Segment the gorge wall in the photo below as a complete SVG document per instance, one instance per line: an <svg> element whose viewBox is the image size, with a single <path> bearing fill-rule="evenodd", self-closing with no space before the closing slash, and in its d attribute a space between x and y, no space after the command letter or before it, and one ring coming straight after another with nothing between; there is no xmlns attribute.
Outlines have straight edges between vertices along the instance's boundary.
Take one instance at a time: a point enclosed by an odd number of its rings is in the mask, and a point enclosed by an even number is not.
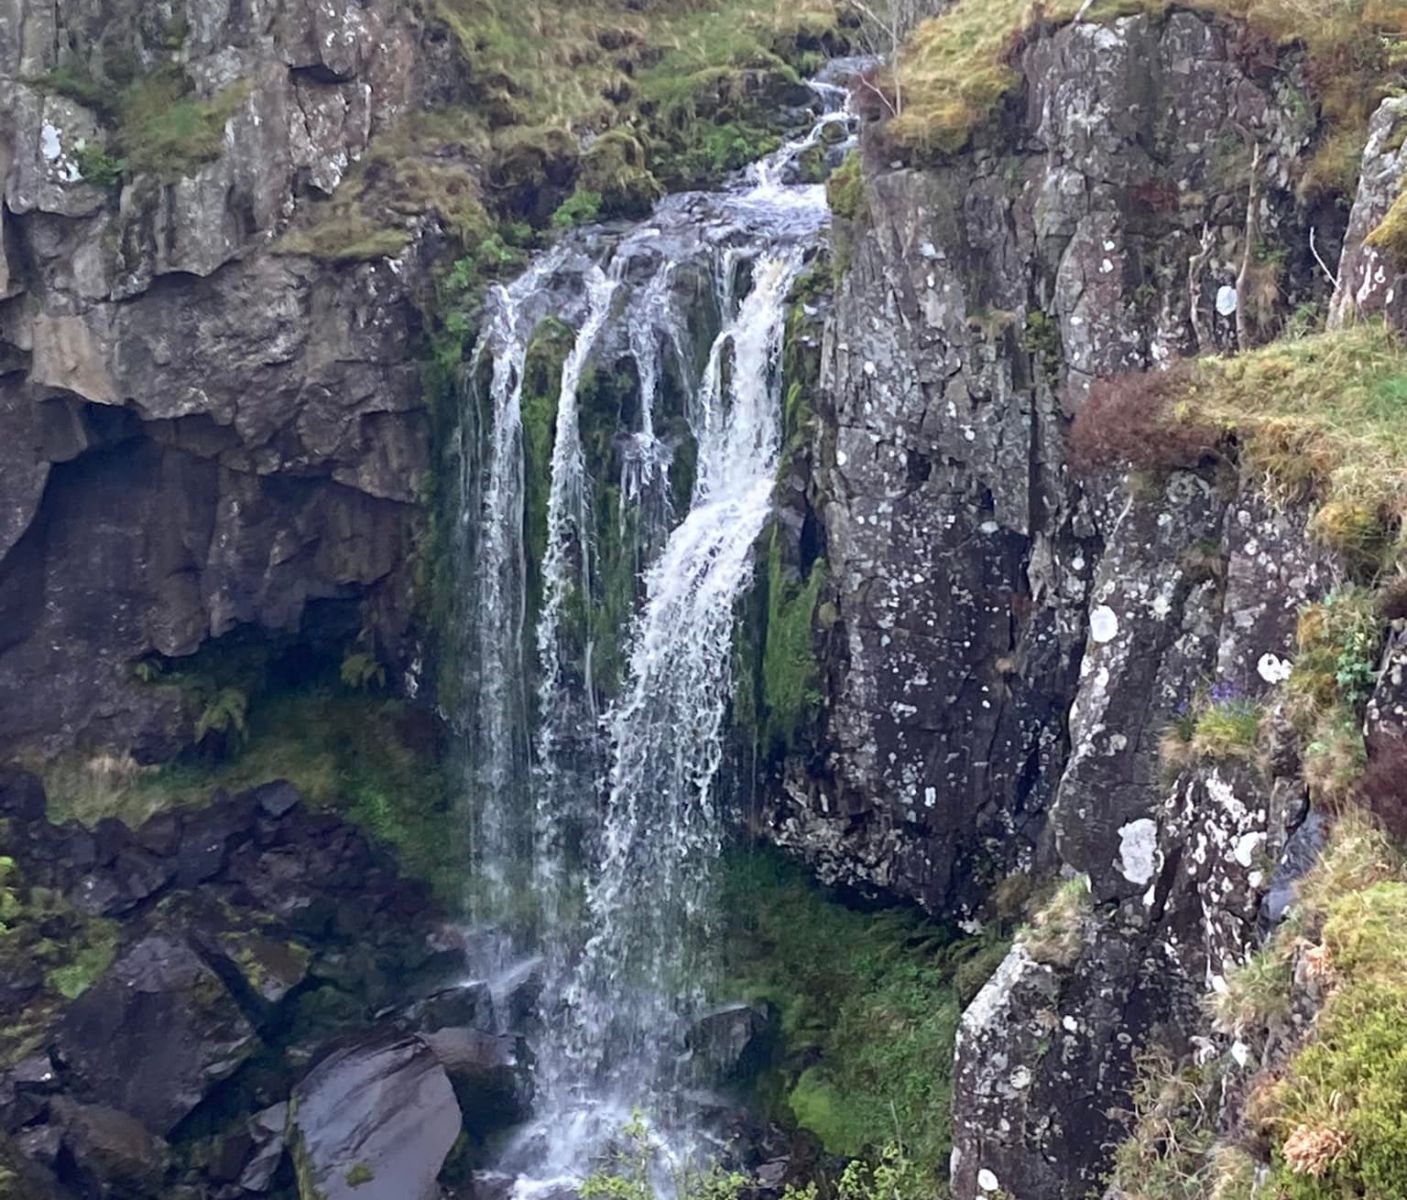
<svg viewBox="0 0 1407 1200"><path fill-rule="evenodd" d="M805 728L761 769L755 829L831 883L974 928L1001 926L1043 882L1063 878L1066 911L1034 920L966 1011L957 1040L951 1181L956 1197L1081 1198L1103 1183L1141 1052L1155 1045L1179 1060L1232 1052L1202 1007L1259 945L1321 835L1284 686L1303 637L1299 614L1366 576L1363 563L1321 535L1312 501L1214 444L1204 457L1132 472L1076 460L1070 425L1101 381L1273 339L1319 311L1340 331L1372 316L1403 324L1404 268L1373 236L1398 199L1407 103L1389 99L1374 113L1351 207L1310 179L1330 134L1305 49L1209 11L1151 5L1134 15L1031 23L1007 49L1016 80L959 147L917 154L886 139L887 115L873 109L848 185L833 187L832 278L810 280L816 363L778 492L778 588L815 581ZM183 660L231 633L363 645L400 691L416 691L433 629L434 479L446 452L426 381L435 340L469 312L511 220L538 225L581 189L618 213L649 205L660 183L642 164L649 111L625 138L549 116L527 133L515 123L525 86L464 61L444 12L391 3L0 3L0 753L51 756L80 746L164 761L192 743L201 713L187 692L139 669ZM1207 704L1211 690L1267 713L1258 754L1167 761L1166 732ZM268 811L242 793L236 847L289 837L305 854L331 828L354 872L367 855L350 833ZM168 875L136 897L125 840L88 873L121 876L96 916L136 912L162 936ZM612 56L611 104L623 106L652 55L616 27L592 36L593 55ZM1364 700L1379 738L1402 727L1400 646L1389 645ZM28 871L70 889L86 870L27 809ZM675 145L650 168L677 187L741 162ZM744 73L774 116L796 100L794 70L780 60ZM472 289L445 286L451 262L474 263ZM268 1015L237 981L221 1004ZM839 46L830 28L804 42L809 54ZM483 111L493 131L442 118ZM1236 286L1241 310L1217 308L1218 291ZM432 955L434 932L416 925L417 954ZM600 173L608 149L629 171Z"/></svg>

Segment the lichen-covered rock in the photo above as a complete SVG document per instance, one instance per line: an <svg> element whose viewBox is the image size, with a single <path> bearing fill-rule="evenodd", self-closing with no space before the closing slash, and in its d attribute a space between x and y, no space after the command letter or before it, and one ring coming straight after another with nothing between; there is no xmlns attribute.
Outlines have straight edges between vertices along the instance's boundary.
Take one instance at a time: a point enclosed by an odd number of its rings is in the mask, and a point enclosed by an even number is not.
<svg viewBox="0 0 1407 1200"><path fill-rule="evenodd" d="M1402 134L1407 125L1407 98L1394 97L1384 100L1371 121L1368 140L1364 150L1358 188L1351 211L1341 258L1337 267L1337 284L1330 310L1330 325L1335 328L1364 317L1382 316L1399 328L1407 327L1407 274L1392 248L1375 246L1366 240L1383 219L1402 190L1403 175L1407 168L1407 153Z"/></svg>
<svg viewBox="0 0 1407 1200"><path fill-rule="evenodd" d="M1111 605L1088 594L1102 545L1121 518L1100 481L1086 494L1065 464L1066 416L1096 377L1157 365L1197 347L1197 328L1233 335L1212 319L1211 296L1238 268L1251 151L1242 131L1253 127L1262 141L1259 224L1266 238L1301 240L1291 176L1311 133L1293 104L1245 67L1227 27L1188 12L1034 31L1021 54L1027 101L970 151L931 171L868 171L856 217L839 223L840 251L849 264L829 315L818 395L819 436L811 448L813 511L832 586L820 755L791 769L769 812L771 837L805 855L827 879L902 892L941 912L976 904L986 882L1035 859L1066 753L1063 717L1075 695L1087 637ZM1185 536L1188 563L1162 578L1127 578L1129 618L1158 639L1202 638L1173 671L1184 681L1210 668L1218 630L1202 605L1221 592L1198 574L1222 556L1221 501L1208 485L1176 484L1203 492L1196 512L1140 510L1149 539ZM1250 622L1272 568L1319 586L1312 553L1282 543L1278 525L1256 510L1267 548L1231 592ZM1156 770L1149 755L1114 767L1128 778L1110 781L1124 796L1093 835L1106 856L1105 834L1137 819L1135 793ZM1188 260L1204 246L1206 313L1188 316ZM1093 870L1101 896L1137 887L1117 868L1118 851ZM1116 739L1139 735L1110 725L1104 743L1074 737L1075 752L1110 757ZM1238 676L1253 642L1228 631L1223 652ZM1082 719L1097 727L1104 704L1089 694ZM1149 693L1160 704L1177 703L1173 680ZM1094 647L1090 671L1118 652ZM1208 147L1230 145L1247 153L1210 154Z"/></svg>

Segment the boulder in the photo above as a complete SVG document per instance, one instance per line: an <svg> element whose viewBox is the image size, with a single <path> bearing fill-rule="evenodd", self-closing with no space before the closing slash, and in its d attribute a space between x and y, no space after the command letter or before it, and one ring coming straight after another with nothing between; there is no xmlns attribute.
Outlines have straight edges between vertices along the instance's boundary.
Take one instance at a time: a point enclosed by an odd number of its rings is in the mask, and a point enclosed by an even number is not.
<svg viewBox="0 0 1407 1200"><path fill-rule="evenodd" d="M87 991L69 1006L59 1026L57 1043L61 1058L84 1095L134 1115L154 1133L165 1134L198 1105L213 1085L229 1076L258 1047L255 1031L221 980L181 938L159 932L137 942Z"/></svg>
<svg viewBox="0 0 1407 1200"><path fill-rule="evenodd" d="M739 1083L751 1078L765 1065L773 1028L772 1014L765 1008L757 1005L735 1003L717 1007L701 1015L688 1033L688 1044L699 1072L706 1082L716 1084Z"/></svg>
<svg viewBox="0 0 1407 1200"><path fill-rule="evenodd" d="M144 1124L131 1114L103 1105L83 1105L61 1098L53 1106L55 1120L63 1130L63 1144L87 1179L121 1184L150 1193L156 1190L164 1177L169 1159L169 1150L164 1140L151 1134Z"/></svg>
<svg viewBox="0 0 1407 1200"><path fill-rule="evenodd" d="M0 771L0 818L9 818L25 823L41 820L46 812L46 798L42 782L30 772L10 767L2 767Z"/></svg>
<svg viewBox="0 0 1407 1200"><path fill-rule="evenodd" d="M460 1104L465 1127L479 1134L526 1117L531 1097L531 1088L516 1049L516 1039L468 1028L448 1028L425 1034L421 1037L448 1074Z"/></svg>
<svg viewBox="0 0 1407 1200"><path fill-rule="evenodd" d="M336 1050L318 1064L294 1090L288 1133L298 1171L300 1200L437 1200L436 1177L461 1130L461 1115L448 1074L422 1039L388 1031L373 1032Z"/></svg>
<svg viewBox="0 0 1407 1200"><path fill-rule="evenodd" d="M0 1200L71 1200L71 1194L63 1189L50 1171L33 1161L19 1145L0 1133Z"/></svg>

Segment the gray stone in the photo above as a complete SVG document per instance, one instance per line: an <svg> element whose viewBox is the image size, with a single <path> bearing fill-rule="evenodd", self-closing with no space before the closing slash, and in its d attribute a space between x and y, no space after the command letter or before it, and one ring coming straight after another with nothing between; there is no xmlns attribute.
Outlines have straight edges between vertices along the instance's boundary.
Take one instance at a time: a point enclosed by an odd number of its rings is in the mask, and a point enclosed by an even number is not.
<svg viewBox="0 0 1407 1200"><path fill-rule="evenodd" d="M460 1112L447 1074L429 1048L419 1038L390 1035L371 1035L331 1053L295 1088L288 1133L305 1178L299 1188L305 1200L393 1200L437 1200L436 1176L461 1129Z"/></svg>

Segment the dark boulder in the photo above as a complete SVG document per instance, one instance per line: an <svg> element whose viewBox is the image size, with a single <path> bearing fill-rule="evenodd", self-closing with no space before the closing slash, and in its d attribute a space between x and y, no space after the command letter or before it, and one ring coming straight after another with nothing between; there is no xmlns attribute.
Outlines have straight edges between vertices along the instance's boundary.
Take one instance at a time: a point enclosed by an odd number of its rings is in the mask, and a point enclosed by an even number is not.
<svg viewBox="0 0 1407 1200"><path fill-rule="evenodd" d="M319 1063L294 1090L289 1130L302 1200L436 1200L439 1194L436 1178L461 1129L461 1115L450 1080L437 1058L419 1038L384 1032L369 1034L334 1051Z"/></svg>
<svg viewBox="0 0 1407 1200"><path fill-rule="evenodd" d="M288 1116L288 1104L282 1103L259 1112L248 1122L248 1132L255 1149L245 1163L238 1180L239 1186L247 1192L261 1193L269 1190L286 1151L285 1134Z"/></svg>
<svg viewBox="0 0 1407 1200"><path fill-rule="evenodd" d="M61 1097L53 1105L55 1121L63 1129L63 1145L72 1156L84 1180L86 1192L103 1194L98 1184L120 1184L144 1194L155 1192L166 1174L170 1151L164 1140L151 1134L141 1121L128 1113L104 1105L80 1105Z"/></svg>
<svg viewBox="0 0 1407 1200"><path fill-rule="evenodd" d="M434 1054L449 1076L460 1104L465 1127L476 1135L513 1123L526 1117L531 1099L531 1086L517 1051L516 1039L468 1028L446 1028L422 1035L422 1039Z"/></svg>
<svg viewBox="0 0 1407 1200"><path fill-rule="evenodd" d="M0 818L12 819L27 823L43 819L46 809L46 798L42 782L30 772L11 767L0 767Z"/></svg>
<svg viewBox="0 0 1407 1200"><path fill-rule="evenodd" d="M420 1030L427 1032L448 1028L466 1028L492 1034L496 1028L495 1007L491 987L484 981L475 981L470 983L439 990L413 1006L408 1015Z"/></svg>
<svg viewBox="0 0 1407 1200"><path fill-rule="evenodd" d="M57 1042L60 1055L84 1095L135 1115L155 1133L166 1134L199 1103L214 1084L229 1076L257 1048L254 1030L222 982L182 938L155 933L134 944L98 982L69 1006L60 1024Z"/></svg>
<svg viewBox="0 0 1407 1200"><path fill-rule="evenodd" d="M688 1045L701 1078L712 1085L742 1082L755 1076L766 1064L773 1038L773 1019L768 1009L757 1005L735 1003L714 1008L699 1017L689 1032Z"/></svg>
<svg viewBox="0 0 1407 1200"><path fill-rule="evenodd" d="M19 1145L0 1134L0 1200L71 1200L70 1193L62 1189L52 1173L29 1157Z"/></svg>

